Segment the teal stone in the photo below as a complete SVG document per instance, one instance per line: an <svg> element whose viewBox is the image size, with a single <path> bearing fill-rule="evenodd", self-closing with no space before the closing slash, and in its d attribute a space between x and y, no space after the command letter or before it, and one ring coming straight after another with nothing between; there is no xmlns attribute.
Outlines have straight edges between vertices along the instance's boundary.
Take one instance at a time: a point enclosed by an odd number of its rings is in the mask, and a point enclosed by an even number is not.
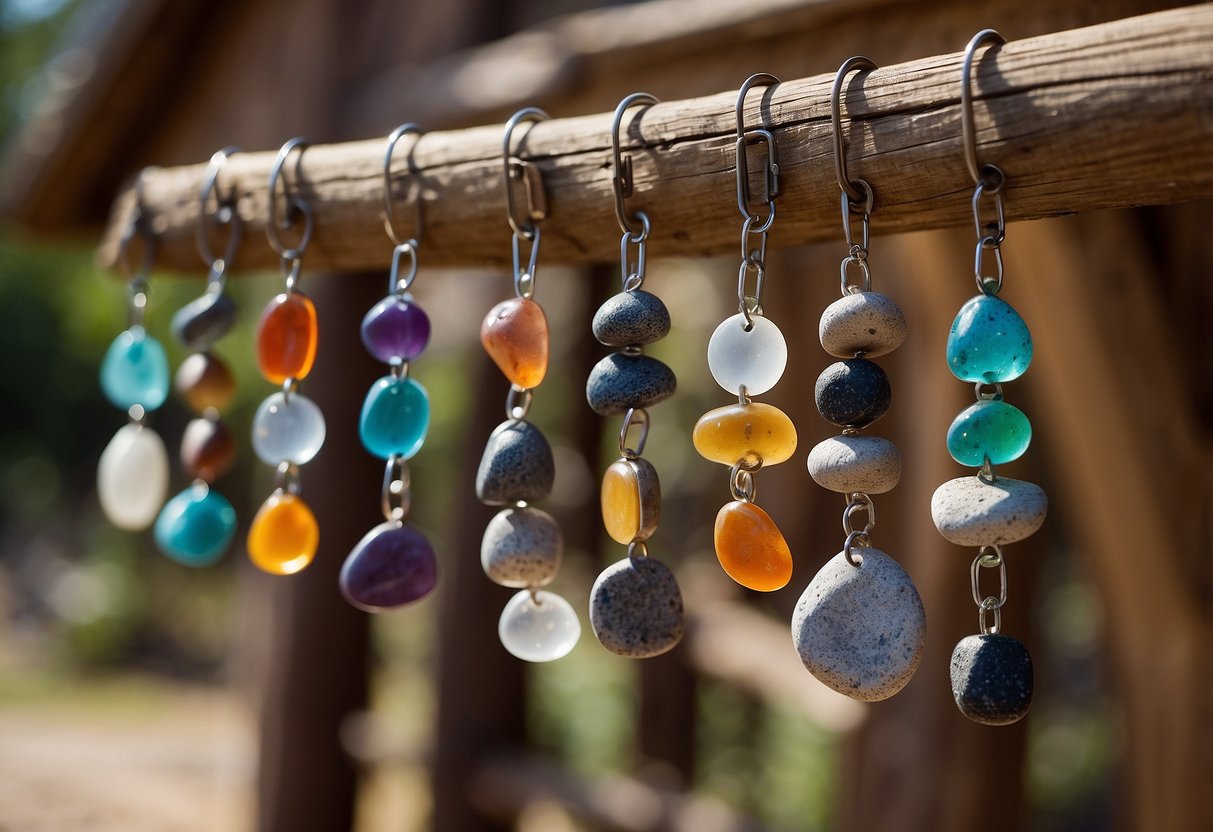
<svg viewBox="0 0 1213 832"><path fill-rule="evenodd" d="M100 381L104 394L117 407L127 409L137 404L150 412L164 404L169 392L169 366L164 348L156 339L148 335L142 327L134 326L118 335L107 350L101 364Z"/></svg>
<svg viewBox="0 0 1213 832"><path fill-rule="evenodd" d="M950 369L957 378L968 382L1001 383L1018 378L1027 370L1033 355L1032 339L1027 325L1013 307L997 297L989 295L978 295L965 303L957 314L948 336L946 351Z"/></svg>
<svg viewBox="0 0 1213 832"><path fill-rule="evenodd" d="M947 433L947 446L950 454L960 464L979 468L987 455L993 465L1001 465L1019 458L1026 450L1031 440L1031 425L1025 414L1017 408L1000 400L978 401L957 415Z"/></svg>
<svg viewBox="0 0 1213 832"><path fill-rule="evenodd" d="M211 565L220 559L230 546L236 530L236 513L230 502L220 494L199 481L169 500L160 512L154 527L154 538L161 551L169 558L186 566L203 567Z"/></svg>
<svg viewBox="0 0 1213 832"><path fill-rule="evenodd" d="M390 375L378 379L369 390L362 408L359 425L360 436L365 449L384 460L396 454L406 460L412 458L422 447L427 434L430 418L430 406L427 392L419 383L410 378L396 378Z"/></svg>

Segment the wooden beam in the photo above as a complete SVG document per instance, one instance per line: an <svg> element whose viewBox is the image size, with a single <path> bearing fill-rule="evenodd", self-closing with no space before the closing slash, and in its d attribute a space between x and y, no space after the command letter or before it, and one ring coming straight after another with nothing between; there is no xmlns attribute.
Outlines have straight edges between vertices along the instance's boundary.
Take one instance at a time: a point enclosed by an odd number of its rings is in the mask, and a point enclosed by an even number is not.
<svg viewBox="0 0 1213 832"><path fill-rule="evenodd" d="M985 53L974 74L979 157L1002 164L1008 176L1008 219L1031 219L1099 208L1178 202L1213 194L1213 5L1205 4L1014 42ZM959 126L959 53L890 66L849 80L846 98L851 172L871 182L879 200L872 228L877 233L968 224L971 186L963 162ZM628 208L650 213L654 255L709 255L736 249L739 220L735 203L733 92L703 98L658 104L625 120L625 144L634 158L637 193ZM422 188L426 221L422 260L433 265L503 264L509 251L501 184L501 126L429 134L406 150ZM544 226L543 262L608 261L617 254L618 238L612 210L608 114L538 123L521 137L520 152L543 170L551 214ZM784 190L772 236L781 245L836 237L839 223L831 150L828 104L832 74L791 81L750 97L746 125L759 123L759 107L777 137ZM386 267L391 247L381 228L383 139L310 147L302 158L299 191L316 209L316 234L308 254L308 265L338 270ZM161 235L160 265L170 268L198 267L193 241L202 165L155 170L145 178L145 203ZM263 267L276 261L263 236L272 151L235 156L223 174L224 188L235 186L247 236L237 265ZM130 189L118 199L100 256L112 263L118 239L134 203Z"/></svg>

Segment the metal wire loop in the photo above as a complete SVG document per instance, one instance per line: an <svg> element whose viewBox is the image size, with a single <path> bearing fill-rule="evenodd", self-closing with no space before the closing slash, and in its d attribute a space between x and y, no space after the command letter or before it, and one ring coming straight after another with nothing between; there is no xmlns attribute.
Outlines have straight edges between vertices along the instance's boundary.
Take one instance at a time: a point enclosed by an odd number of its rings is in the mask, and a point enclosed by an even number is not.
<svg viewBox="0 0 1213 832"><path fill-rule="evenodd" d="M855 293L871 291L871 274L870 267L866 259L852 255L842 259L840 266L840 288L843 296ZM851 281L851 269L858 269L860 273L860 283L854 285Z"/></svg>
<svg viewBox="0 0 1213 832"><path fill-rule="evenodd" d="M983 606L979 608L979 630L982 635L991 635L999 633L1001 629L1001 610L998 608L987 608ZM987 619L992 612L992 623Z"/></svg>
<svg viewBox="0 0 1213 832"><path fill-rule="evenodd" d="M211 271L208 283L222 285L225 274L235 256L241 241L242 231L242 220L237 209L238 194L234 184L227 194L220 193L218 181L221 172L228 158L239 151L239 147L229 146L214 153L209 162L200 193L200 206L196 228L196 246L203 261ZM209 242L209 228L212 224L218 227L229 226L228 241L222 258L215 258ZM213 213L209 209L212 195L215 199L215 209Z"/></svg>
<svg viewBox="0 0 1213 832"><path fill-rule="evenodd" d="M863 561L862 556L855 553L854 550L858 545L867 549L870 545L870 539L867 533L863 531L853 531L848 534L844 542L843 554L847 561L853 566L858 567L862 565Z"/></svg>
<svg viewBox="0 0 1213 832"><path fill-rule="evenodd" d="M844 81L847 75L853 70L868 71L878 69L877 65L866 56L853 56L843 62L836 74L831 91L831 122L833 138L835 171L837 180L842 193L854 203L854 209L870 213L872 209L871 198L871 189L864 180L850 181L846 165L846 148L841 126L841 94Z"/></svg>
<svg viewBox="0 0 1213 832"><path fill-rule="evenodd" d="M857 250L862 254L861 259L867 256L870 244L870 217L874 207L875 199L873 190L866 180L860 179L853 183L861 189L862 202L855 202L844 190L841 194L840 206L846 244L854 256ZM860 242L856 242L853 230L853 218L855 214L859 214L861 231Z"/></svg>
<svg viewBox="0 0 1213 832"><path fill-rule="evenodd" d="M617 221L622 231L629 232L634 235L641 235L636 243L648 237L649 225L646 217L639 228L633 225L633 220L644 216L638 212L635 218L628 218L625 204L625 200L634 194L633 164L631 155L622 155L621 148L620 133L624 115L629 108L637 105L650 106L660 103L659 99L649 93L638 92L629 95L620 101L614 112L611 136L612 147L614 207Z"/></svg>
<svg viewBox="0 0 1213 832"><path fill-rule="evenodd" d="M1002 288L1004 273L1004 263L1001 249L992 236L978 240L975 248L974 265L974 276L978 290L987 295L996 296ZM985 275L985 252L992 252L995 265L995 275Z"/></svg>
<svg viewBox="0 0 1213 832"><path fill-rule="evenodd" d="M537 222L544 219L547 213L541 173L537 167L515 155L512 150L512 135L518 125L525 122L537 123L549 119L549 115L540 108L528 107L518 111L509 119L504 129L502 150L503 156L503 181L506 198L507 219L514 234L530 240L537 230ZM515 183L521 183L526 196L527 208L525 217L519 217L515 193Z"/></svg>
<svg viewBox="0 0 1213 832"><path fill-rule="evenodd" d="M275 486L276 490L295 495L299 494L301 490L300 467L288 461L283 461L277 468L275 474Z"/></svg>
<svg viewBox="0 0 1213 832"><path fill-rule="evenodd" d="M763 310L761 300L765 278L765 267L761 261L753 262L748 259L740 265L738 276L738 290L739 310L745 320L745 331L752 329L754 315L762 315ZM755 275L753 295L746 291L747 277L752 271Z"/></svg>
<svg viewBox="0 0 1213 832"><path fill-rule="evenodd" d="M647 262L647 239L650 229L650 223L646 212L636 212L642 226L641 233L635 234L626 230L621 234L620 249L620 264L622 283L624 291L640 288L646 276ZM634 246L636 250L636 257L632 259L630 249Z"/></svg>
<svg viewBox="0 0 1213 832"><path fill-rule="evenodd" d="M419 126L413 123L406 123L395 128L388 136L384 160L383 173L384 227L388 236L395 245L400 246L407 241L416 246L423 236L423 212L420 188L416 188L414 201L415 209L415 224L414 233L408 236L399 234L395 226L394 201L393 197L391 165L396 145L403 136L410 134L417 136L410 150L408 158L408 177L412 177L414 173L411 158L417 143L424 132Z"/></svg>
<svg viewBox="0 0 1213 832"><path fill-rule="evenodd" d="M768 73L758 73L748 77L739 90L735 106L736 128L736 171L738 208L743 218L752 218L760 223L755 232L766 232L774 221L774 202L780 192L777 144L773 134L767 129L765 119L761 119L762 127L746 131L744 121L744 112L746 97L749 91L756 86L774 87L781 83L778 78ZM767 158L764 173L764 193L760 202L765 202L769 216L763 221L760 214L749 209L754 200L750 190L748 146L764 142L767 146Z"/></svg>
<svg viewBox="0 0 1213 832"><path fill-rule="evenodd" d="M642 408L629 408L625 413L618 440L618 447L621 457L631 460L635 459L643 454L646 445L650 427L650 421L648 411ZM627 443L627 438L630 431L633 426L638 427L639 433L635 448L629 447Z"/></svg>
<svg viewBox="0 0 1213 832"><path fill-rule="evenodd" d="M985 184L992 192L997 192L1005 182L1005 175L998 166L992 164L980 165L977 156L971 84L971 76L977 50L983 45L988 44L995 46L1006 43L1006 39L994 29L984 29L976 34L965 47L962 69L961 90L961 110L962 132L966 165L975 184L980 185Z"/></svg>
<svg viewBox="0 0 1213 832"><path fill-rule="evenodd" d="M381 498L381 510L386 521L401 524L410 509L411 498L410 485L411 480L409 467L402 455L391 455L386 462Z"/></svg>
<svg viewBox="0 0 1213 832"><path fill-rule="evenodd" d="M874 503L867 494L860 492L855 492L847 495L848 503L843 513L842 522L844 533L849 535L856 531L852 523L852 516L859 511L865 511L867 519L864 526L860 531L867 538L876 525L876 511Z"/></svg>
<svg viewBox="0 0 1213 832"><path fill-rule="evenodd" d="M627 553L628 558L634 561L636 558L648 558L647 544L643 541L633 541L628 544Z"/></svg>
<svg viewBox="0 0 1213 832"><path fill-rule="evenodd" d="M276 157L269 175L268 195L269 199L266 233L269 244L276 253L283 256L284 262L301 258L312 237L314 229L314 219L311 205L300 196L298 185L302 175L301 170L303 152L310 144L303 137L295 137L283 144ZM288 230L294 225L294 217L303 217L303 228L299 241L293 247L283 244L280 233ZM295 166L296 187L292 189L282 172L287 160L295 150L300 151ZM282 177L282 191L287 209L281 216L278 209L277 184Z"/></svg>
<svg viewBox="0 0 1213 832"><path fill-rule="evenodd" d="M541 237L539 226L535 225L531 230L531 236L529 237L530 249L526 269L522 269L521 248L521 241L527 236L516 231L512 235L512 254L514 274L514 284L516 295L523 298L530 298L534 294Z"/></svg>
<svg viewBox="0 0 1213 832"><path fill-rule="evenodd" d="M1006 222L1004 200L1000 190L994 190L988 187L983 183L979 183L976 187L971 201L975 232L978 239L992 238L995 244L1000 245L1004 242L1006 233ZM982 198L988 195L993 198L995 213L994 219L989 222L983 222L981 208Z"/></svg>
<svg viewBox="0 0 1213 832"><path fill-rule="evenodd" d="M983 462L978 472L977 477L986 484L992 485L998 482L998 478L995 472L993 464L988 455L983 455Z"/></svg>
<svg viewBox="0 0 1213 832"><path fill-rule="evenodd" d="M1001 609L1007 601L1008 593L1006 564L1000 548L996 545L982 547L978 554L972 562L970 571L972 596L975 604L983 609ZM980 587L982 569L998 569L999 586L997 595L986 595Z"/></svg>
<svg viewBox="0 0 1213 832"><path fill-rule="evenodd" d="M974 383L974 388L975 396L978 401L1001 401L1003 398L1003 388L1001 383L997 382L992 383L981 381ZM986 390L991 387L994 390Z"/></svg>
<svg viewBox="0 0 1213 832"><path fill-rule="evenodd" d="M284 379L281 387L284 406L289 406L291 396L297 392L299 383L297 378L292 377L288 377Z"/></svg>
<svg viewBox="0 0 1213 832"><path fill-rule="evenodd" d="M525 419L529 412L533 399L533 394L532 390L519 387L512 383L506 399L505 409L507 418L512 421L521 421Z"/></svg>
<svg viewBox="0 0 1213 832"><path fill-rule="evenodd" d="M388 292L402 298L412 285L418 273L417 241L410 239L396 245L393 251L389 276ZM409 261L408 269L404 276L400 276L401 259L407 256Z"/></svg>

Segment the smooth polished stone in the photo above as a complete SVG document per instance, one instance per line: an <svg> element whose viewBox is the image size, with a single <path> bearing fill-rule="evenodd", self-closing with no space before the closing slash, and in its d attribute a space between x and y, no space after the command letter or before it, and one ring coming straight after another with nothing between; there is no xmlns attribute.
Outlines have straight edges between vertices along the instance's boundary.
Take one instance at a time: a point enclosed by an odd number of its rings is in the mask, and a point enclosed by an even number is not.
<svg viewBox="0 0 1213 832"><path fill-rule="evenodd" d="M660 519L661 503L660 483L656 469L644 458L620 459L611 464L604 473L600 496L601 509L605 529L612 539L624 545L647 540L657 528Z"/></svg>
<svg viewBox="0 0 1213 832"><path fill-rule="evenodd" d="M965 717L981 724L995 726L1012 724L1025 716L1030 709L1034 686L1033 666L1029 652L1017 639L1001 634L969 635L957 644L951 657L950 670L952 689L957 706Z"/></svg>
<svg viewBox="0 0 1213 832"><path fill-rule="evenodd" d="M167 450L161 437L151 428L134 424L127 424L120 429L106 446L98 463L97 486L99 501L106 516L112 524L120 528L133 531L145 529L152 524L165 501L169 479L169 463Z"/></svg>
<svg viewBox="0 0 1213 832"><path fill-rule="evenodd" d="M587 380L586 391L587 401L592 410L601 415L620 415L632 408L648 408L670 397L676 391L677 383L674 372L663 362L650 356L614 353L603 358L593 367Z"/></svg>
<svg viewBox="0 0 1213 832"><path fill-rule="evenodd" d="M781 589L789 582L793 567L793 561L788 544L774 522L766 512L755 504L741 501L732 501L721 508L716 518L714 530L714 545L719 562L726 573L736 582L750 589L765 592Z"/></svg>
<svg viewBox="0 0 1213 832"><path fill-rule="evenodd" d="M1030 364L1033 354L1033 345L1028 327L1016 310L998 297L983 294L972 298L962 306L953 323L947 341L946 353L950 369L962 381L994 383L1011 381L1024 373Z"/></svg>
<svg viewBox="0 0 1213 832"><path fill-rule="evenodd" d="M549 335L547 319L541 306L531 298L515 297L496 304L483 320L480 332L482 346L510 382L525 390L539 386L546 374L549 360Z"/></svg>
<svg viewBox="0 0 1213 832"><path fill-rule="evenodd" d="M566 655L574 648L580 637L581 625L573 608L564 598L544 590L533 591L525 588L513 597L506 605L499 620L498 633L503 647L517 658L531 662L544 662L556 660Z"/></svg>
<svg viewBox="0 0 1213 832"><path fill-rule="evenodd" d="M360 438L367 451L383 459L398 455L407 460L415 456L424 443L430 422L430 405L426 389L412 378L396 378L389 375L381 378L372 384L362 407L359 425Z"/></svg>
<svg viewBox="0 0 1213 832"><path fill-rule="evenodd" d="M659 297L641 289L634 289L616 294L602 304L595 314L592 323L592 331L597 340L606 345L615 347L638 346L652 343L666 336L671 329L671 320L667 307Z"/></svg>
<svg viewBox="0 0 1213 832"><path fill-rule="evenodd" d="M322 447L326 436L326 425L321 409L312 401L298 392L288 395L278 392L270 395L260 404L253 418L252 442L256 455L268 465L276 466L285 461L301 466L312 460Z"/></svg>
<svg viewBox="0 0 1213 832"><path fill-rule="evenodd" d="M232 298L220 289L208 288L204 294L181 308L172 317L170 327L177 340L188 350L194 352L205 351L231 330L237 320L238 310Z"/></svg>
<svg viewBox="0 0 1213 832"><path fill-rule="evenodd" d="M309 506L298 496L278 489L265 501L253 519L247 538L247 547L250 560L260 569L272 575L288 575L297 573L309 565L314 558L319 542L319 530L317 521Z"/></svg>
<svg viewBox="0 0 1213 832"><path fill-rule="evenodd" d="M534 587L547 585L554 578L560 566L563 549L563 538L559 525L550 514L534 507L513 507L502 510L490 520L483 535L480 552L482 568L489 579L500 585L510 587Z"/></svg>
<svg viewBox="0 0 1213 832"><path fill-rule="evenodd" d="M850 293L830 304L824 311L819 323L819 339L826 352L838 358L849 358L861 355L870 358L887 354L898 348L904 342L907 332L906 318L897 304L885 295L871 291Z"/></svg>
<svg viewBox="0 0 1213 832"><path fill-rule="evenodd" d="M902 470L902 461L896 445L885 438L873 436L843 435L829 438L817 444L810 452L807 459L808 471L815 482L824 488L841 493L854 493L879 494L888 492L898 484Z"/></svg>
<svg viewBox="0 0 1213 832"><path fill-rule="evenodd" d="M169 387L169 368L166 353L161 344L141 327L136 326L122 332L112 342L102 360L100 375L101 387L109 401L117 407L126 410L135 405L139 405L149 412L158 409L167 398Z"/></svg>
<svg viewBox="0 0 1213 832"><path fill-rule="evenodd" d="M235 510L227 499L201 482L196 482L172 498L165 504L155 522L154 537L158 546L166 556L186 566L205 567L217 562L227 550L235 534L237 518Z"/></svg>
<svg viewBox="0 0 1213 832"><path fill-rule="evenodd" d="M402 297L391 295L379 301L364 317L361 326L361 338L366 349L375 358L387 364L405 361L411 361L421 355L427 346L431 335L431 323L425 311L408 296Z"/></svg>
<svg viewBox="0 0 1213 832"><path fill-rule="evenodd" d="M863 559L859 566L852 565L842 552L827 562L812 580L797 603L792 620L792 639L803 663L816 678L835 691L861 701L880 701L897 693L906 685L920 664L925 644L925 611L912 579L894 559L873 548L856 548L851 551Z"/></svg>
<svg viewBox="0 0 1213 832"><path fill-rule="evenodd" d="M692 439L696 451L705 459L731 466L743 459L759 459L764 467L782 463L794 455L797 444L797 434L792 421L782 410L764 403L752 402L744 405L735 404L710 410L698 420L693 430Z"/></svg>
<svg viewBox="0 0 1213 832"><path fill-rule="evenodd" d="M551 491L555 476L555 465L550 445L540 430L529 422L511 420L502 423L490 434L477 473L475 486L479 501L489 505L505 505L520 502L533 502L544 499Z"/></svg>
<svg viewBox="0 0 1213 832"><path fill-rule="evenodd" d="M288 378L302 379L310 373L317 353L319 330L316 308L312 300L301 291L280 293L267 304L258 323L256 338L256 351L258 367L263 377L273 384L280 384Z"/></svg>
<svg viewBox="0 0 1213 832"><path fill-rule="evenodd" d="M952 543L963 546L1003 545L1020 541L1032 535L1042 526L1047 514L1048 500L1044 490L1034 483L998 476L994 483L986 483L977 476L967 476L945 482L936 489L931 500L932 518L941 535Z"/></svg>
<svg viewBox="0 0 1213 832"><path fill-rule="evenodd" d="M709 340L707 358L710 372L719 385L736 396L744 385L747 395L763 394L775 386L783 375L787 361L787 346L783 335L776 325L761 315L751 315L752 326L747 329L745 317L739 313L724 320L715 330Z"/></svg>
<svg viewBox="0 0 1213 832"><path fill-rule="evenodd" d="M652 557L623 558L608 567L597 577L590 594L590 619L593 632L604 648L617 655L632 658L648 658L666 653L678 644L683 634L683 604L680 590L673 574L666 565Z"/></svg>
<svg viewBox="0 0 1213 832"><path fill-rule="evenodd" d="M885 415L891 404L891 388L886 374L880 366L866 359L849 359L833 363L820 374L815 386L815 401L818 409L824 419L838 426L860 429L873 423Z"/></svg>
<svg viewBox="0 0 1213 832"><path fill-rule="evenodd" d="M339 577L339 588L349 604L368 612L380 612L418 601L433 591L438 581L437 560L433 547L422 533L410 526L387 522L372 528L352 550L343 564Z"/></svg>
<svg viewBox="0 0 1213 832"><path fill-rule="evenodd" d="M1021 410L1003 401L989 400L975 403L958 414L949 428L946 441L949 452L955 461L963 465L979 468L986 456L994 466L1017 460L1029 447L1032 432L1029 420Z"/></svg>
<svg viewBox="0 0 1213 832"><path fill-rule="evenodd" d="M183 433L180 448L180 458L184 469L190 476L210 483L222 476L231 468L236 456L235 439L227 425L217 418L200 417L189 421Z"/></svg>
<svg viewBox="0 0 1213 832"><path fill-rule="evenodd" d="M221 412L232 400L236 391L236 383L231 371L223 360L212 353L202 352L189 354L179 366L175 379L175 388L190 409L200 415L210 408Z"/></svg>

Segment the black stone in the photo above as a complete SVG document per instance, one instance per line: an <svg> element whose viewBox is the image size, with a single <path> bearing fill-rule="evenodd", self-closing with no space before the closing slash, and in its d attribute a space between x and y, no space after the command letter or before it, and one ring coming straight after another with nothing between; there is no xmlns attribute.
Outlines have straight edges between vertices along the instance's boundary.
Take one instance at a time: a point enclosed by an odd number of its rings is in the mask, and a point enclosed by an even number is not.
<svg viewBox="0 0 1213 832"><path fill-rule="evenodd" d="M235 302L224 291L208 289L203 295L179 309L172 317L170 327L177 340L193 353L206 350L227 333L235 324L238 312Z"/></svg>
<svg viewBox="0 0 1213 832"><path fill-rule="evenodd" d="M668 398L675 392L677 384L675 374L666 364L650 356L615 353L604 358L594 366L587 381L586 396L590 407L597 413L604 416L623 414L630 408L646 408Z"/></svg>
<svg viewBox="0 0 1213 832"><path fill-rule="evenodd" d="M543 499L551 492L555 474L554 461L550 445L540 430L527 421L506 421L494 429L487 442L477 474L475 487L478 499L487 505L507 505L522 501L531 502Z"/></svg>
<svg viewBox="0 0 1213 832"><path fill-rule="evenodd" d="M950 663L951 685L958 708L969 719L985 725L1007 725L1017 721L1027 714L1031 704L1034 681L1031 657L1025 646L1014 638L1000 634L969 635L956 645Z"/></svg>
<svg viewBox="0 0 1213 832"><path fill-rule="evenodd" d="M880 366L869 360L856 358L836 362L825 369L818 378L815 388L815 399L818 410L826 420L841 427L862 428L881 418L888 411L891 401L891 389L887 376Z"/></svg>
<svg viewBox="0 0 1213 832"><path fill-rule="evenodd" d="M609 299L597 310L592 323L593 334L603 344L617 347L648 344L663 338L670 331L671 323L668 309L659 297L643 290L635 289L617 294Z"/></svg>

